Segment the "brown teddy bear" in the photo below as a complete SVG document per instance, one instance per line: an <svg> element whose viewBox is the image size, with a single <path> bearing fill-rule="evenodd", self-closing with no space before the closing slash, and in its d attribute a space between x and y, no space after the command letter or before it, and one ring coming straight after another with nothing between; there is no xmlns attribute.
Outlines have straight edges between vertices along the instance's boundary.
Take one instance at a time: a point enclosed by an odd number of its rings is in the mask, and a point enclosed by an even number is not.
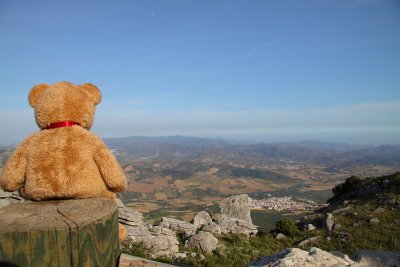
<svg viewBox="0 0 400 267"><path fill-rule="evenodd" d="M126 178L116 159L100 138L89 131L93 122L96 106L101 100L101 94L97 87L89 83L78 85L67 82L60 82L52 85L40 84L33 87L29 94L29 103L35 111L36 122L41 130L27 138L17 147L5 165L0 178L0 186L7 191L19 190L21 195L26 199L37 200L99 197L115 198L115 192L122 192L126 187Z"/></svg>

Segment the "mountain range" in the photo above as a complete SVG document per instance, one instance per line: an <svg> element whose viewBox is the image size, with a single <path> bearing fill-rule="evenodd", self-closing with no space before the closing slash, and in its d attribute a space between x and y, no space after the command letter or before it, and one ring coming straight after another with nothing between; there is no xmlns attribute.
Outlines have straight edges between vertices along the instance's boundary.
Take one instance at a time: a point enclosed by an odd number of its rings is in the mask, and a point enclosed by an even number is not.
<svg viewBox="0 0 400 267"><path fill-rule="evenodd" d="M191 137L176 136L166 137L137 137L133 137L106 139L105 140L109 147L122 153L137 157L142 157L160 160L213 160L219 162L228 162L240 164L248 164L289 161L308 164L323 164L332 171L348 167L354 165L377 165L400 166L400 145L382 145L378 146L366 145L357 145L342 143L334 143L311 141L306 141L294 143L255 143L249 144L220 139L211 139Z"/></svg>
<svg viewBox="0 0 400 267"><path fill-rule="evenodd" d="M194 203L200 205L211 202L211 198L218 198L235 194L246 193L250 194L271 193L277 195L286 195L317 196L322 202L330 198L330 189L352 175L367 176L378 176L393 173L400 170L400 145L385 145L379 146L307 141L292 143L257 143L241 142L228 140L178 136L162 137L152 137L135 136L123 138L112 138L104 140L116 156L125 172L128 180L128 190L121 196L127 199L138 199L154 201L168 201L193 202L194 197L205 202ZM0 170L15 147L13 146L4 147L0 148ZM153 204L159 206L159 202Z"/></svg>

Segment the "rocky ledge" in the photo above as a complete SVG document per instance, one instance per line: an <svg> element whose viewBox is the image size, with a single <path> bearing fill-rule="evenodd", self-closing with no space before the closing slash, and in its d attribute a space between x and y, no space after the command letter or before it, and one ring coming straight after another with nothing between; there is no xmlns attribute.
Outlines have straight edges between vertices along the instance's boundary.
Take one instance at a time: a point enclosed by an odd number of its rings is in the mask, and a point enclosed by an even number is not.
<svg viewBox="0 0 400 267"><path fill-rule="evenodd" d="M9 205L23 201L28 201L26 200L25 200L21 197L20 196L17 191L13 192L7 192L3 191L0 187L0 208L2 208Z"/></svg>
<svg viewBox="0 0 400 267"><path fill-rule="evenodd" d="M370 250L358 250L351 258L345 254L337 251L332 252L328 252L315 247L312 247L307 251L297 248L291 248L283 250L270 256L262 257L249 266L260 267L293 267L297 266L308 267L337 267L342 266L365 267L374 267L378 266L383 267L389 267L400 266L400 252L390 252Z"/></svg>
<svg viewBox="0 0 400 267"><path fill-rule="evenodd" d="M221 213L211 215L205 211L201 211L196 214L191 223L173 218L163 217L158 225L146 225L143 220L143 214L125 206L121 201L118 202L119 212L119 220L127 229L129 239L135 242L143 242L150 253L152 258L156 258L162 256L173 258L180 257L179 248L179 243L177 239L177 234L182 236L186 248L194 248L205 254L212 254L218 246L218 239L213 235L219 235L225 233L238 233L250 236L257 234L257 228L252 222L250 215L250 198L245 194L224 198L220 203Z"/></svg>

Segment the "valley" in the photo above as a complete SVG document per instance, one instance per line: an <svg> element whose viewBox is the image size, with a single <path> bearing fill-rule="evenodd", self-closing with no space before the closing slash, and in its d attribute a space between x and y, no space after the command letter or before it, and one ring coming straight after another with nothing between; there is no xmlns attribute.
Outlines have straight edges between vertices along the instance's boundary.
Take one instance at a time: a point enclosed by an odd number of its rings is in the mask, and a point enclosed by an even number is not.
<svg viewBox="0 0 400 267"><path fill-rule="evenodd" d="M106 140L121 164L128 178L128 190L119 196L128 205L144 213L147 220L151 223L163 216L170 216L189 221L198 210L214 210L219 200L227 196L246 193L256 200L270 196L281 197L286 196L301 197L324 204L332 195L331 189L352 175L364 176L378 176L395 172L400 169L400 146L383 146L379 147L311 142L272 144L238 144L224 140L220 140L175 136L177 137L136 137ZM286 215L296 215L287 211ZM275 215L283 214L275 211Z"/></svg>
<svg viewBox="0 0 400 267"><path fill-rule="evenodd" d="M324 204L332 195L331 189L353 174L362 177L383 175L393 173L400 169L400 145L373 146L309 141L294 143L248 143L218 139L210 139L191 137L173 136L171 137L134 137L105 139L106 143L118 159L128 179L128 190L118 195L124 203L145 214L145 218L151 223L163 216L171 216L189 221L197 211L204 210L216 211L218 201L228 196L246 193L254 199L262 199L270 196L275 197L291 196L304 198ZM0 169L3 165L13 150L12 146L0 147ZM269 211L276 214L297 215L293 213ZM255 215L263 211L254 211Z"/></svg>

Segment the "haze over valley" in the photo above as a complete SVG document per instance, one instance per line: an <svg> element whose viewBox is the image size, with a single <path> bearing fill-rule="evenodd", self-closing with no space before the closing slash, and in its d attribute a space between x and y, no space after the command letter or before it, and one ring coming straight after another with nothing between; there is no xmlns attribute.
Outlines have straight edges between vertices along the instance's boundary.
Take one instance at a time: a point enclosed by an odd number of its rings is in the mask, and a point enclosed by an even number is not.
<svg viewBox="0 0 400 267"><path fill-rule="evenodd" d="M311 141L278 143L255 143L181 136L154 137L132 136L134 137L104 139L106 143L118 159L128 179L128 189L118 196L125 204L144 214L145 220L149 223L156 223L163 215L190 221L198 211L205 210L212 212L218 211L218 202L225 197L246 193L255 201L251 214L254 224L258 226L260 231L270 231L277 221L286 218L298 219L309 213L314 209L326 205L326 201L332 196L332 188L354 174L360 177L372 176L376 177L400 171L400 145L359 145ZM15 146L0 146L0 171L13 150Z"/></svg>
<svg viewBox="0 0 400 267"><path fill-rule="evenodd" d="M353 174L361 177L376 176L393 173L400 169L400 145L384 145L380 146L308 141L293 143L253 143L214 139L178 136L162 137L136 137L105 139L106 144L111 148L121 164L128 179L128 191L121 194L121 198L143 212L152 212L156 214L169 212L178 217L189 218L194 211L207 207L211 208L221 198L236 194L247 193L254 198L262 198L270 196L286 196L303 197L323 204L331 195L331 189Z"/></svg>
<svg viewBox="0 0 400 267"><path fill-rule="evenodd" d="M132 137L105 139L106 143L113 151L124 169L129 181L128 192L124 194L125 199L146 200L159 200L188 199L208 197L222 197L234 194L268 192L296 187L300 192L315 192L329 190L335 185L352 175L364 176L377 176L392 173L400 169L400 145L356 145L341 143L333 143L310 141L291 143L252 143L217 139L177 136L169 137ZM4 145L1 149L1 165L3 165L14 147Z"/></svg>

